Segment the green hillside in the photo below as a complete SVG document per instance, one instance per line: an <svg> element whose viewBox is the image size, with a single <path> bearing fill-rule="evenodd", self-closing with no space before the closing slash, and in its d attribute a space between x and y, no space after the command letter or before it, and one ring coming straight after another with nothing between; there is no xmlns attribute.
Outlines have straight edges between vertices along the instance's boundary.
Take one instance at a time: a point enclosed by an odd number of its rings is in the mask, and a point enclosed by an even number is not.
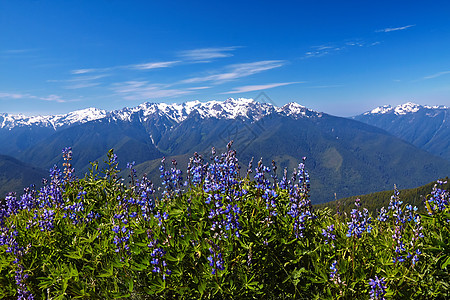
<svg viewBox="0 0 450 300"><path fill-rule="evenodd" d="M12 157L4 155L0 155L0 198L3 198L8 192L12 192L21 193L24 187L34 184L38 186L41 184L42 178L48 177L48 173L44 170L25 163L18 160Z"/></svg>
<svg viewBox="0 0 450 300"><path fill-rule="evenodd" d="M343 198L326 203L316 205L315 207L320 208L330 207L334 213L339 207L339 211L348 213L355 207L354 205L355 199L359 198L361 200L361 204L371 212L374 213L382 207L386 208L389 205L390 199L394 192L393 188L392 190L383 191L369 194ZM425 212L426 210L423 200L426 196L430 194L436 182L436 180L425 185L416 188L400 190L400 200L413 206L417 206L420 212ZM448 176L443 180L448 182L441 187L448 191L450 187L450 182Z"/></svg>

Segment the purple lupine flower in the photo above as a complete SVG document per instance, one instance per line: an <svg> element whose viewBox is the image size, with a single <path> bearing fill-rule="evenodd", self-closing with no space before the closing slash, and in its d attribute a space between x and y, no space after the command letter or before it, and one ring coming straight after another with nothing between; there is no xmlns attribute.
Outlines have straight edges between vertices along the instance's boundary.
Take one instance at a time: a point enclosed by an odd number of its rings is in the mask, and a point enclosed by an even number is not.
<svg viewBox="0 0 450 300"><path fill-rule="evenodd" d="M387 287L386 286L385 278L380 278L379 279L377 275L375 275L375 279L369 279L369 285L371 289L369 293L370 295L370 299L383 300L387 299L383 296L385 296Z"/></svg>
<svg viewBox="0 0 450 300"><path fill-rule="evenodd" d="M327 226L327 228L326 229L322 229L322 235L324 236L325 240L325 244L331 243L332 247L334 247L334 243L333 242L336 238L335 234L333 233L335 228L334 227L333 223L332 225Z"/></svg>
<svg viewBox="0 0 450 300"><path fill-rule="evenodd" d="M210 245L210 249L209 247L210 255L206 258L209 262L209 264L212 268L211 272L213 276L214 275L219 271L223 271L225 269L224 264L223 256L222 254L219 246L211 241L207 240Z"/></svg>
<svg viewBox="0 0 450 300"><path fill-rule="evenodd" d="M357 209L352 209L351 214L351 221L346 223L348 226L347 237L354 237L361 238L362 234L365 231L370 233L372 228L370 224L371 222L371 217L369 217L368 211L365 207L362 212L359 209L360 205L360 199L356 199L355 202Z"/></svg>
<svg viewBox="0 0 450 300"><path fill-rule="evenodd" d="M62 181L63 176L61 172L56 165L50 169L50 181L44 180L43 181L44 186L40 190L39 194L38 203L40 208L48 207L52 208L53 207L57 207L64 204L63 194L65 189L63 183L64 185L63 179Z"/></svg>
<svg viewBox="0 0 450 300"><path fill-rule="evenodd" d="M70 161L72 160L73 152L72 154L72 149L71 147L67 147L62 150L64 162L63 164L64 168L64 177L66 182L69 182L73 180L74 179L73 172L74 174L74 170Z"/></svg>
<svg viewBox="0 0 450 300"><path fill-rule="evenodd" d="M163 212L162 215L160 211L156 211L158 212L153 216L158 219L158 225L161 226L163 225L163 220L167 220L168 219L168 215L167 212Z"/></svg>
<svg viewBox="0 0 450 300"><path fill-rule="evenodd" d="M41 231L52 231L54 228L54 223L53 225L55 215L55 211L48 209L43 209L41 213L42 214L39 214L35 213L34 218L39 218L39 219L38 223Z"/></svg>
<svg viewBox="0 0 450 300"><path fill-rule="evenodd" d="M16 193L12 192L11 192L7 194L5 198L6 207L4 215L5 215L5 218L10 216L12 215L16 215L20 209L20 207L19 203L16 199Z"/></svg>
<svg viewBox="0 0 450 300"><path fill-rule="evenodd" d="M249 162L247 170L247 177L248 179L250 175L253 171L252 170L253 160L254 162L254 158L253 156Z"/></svg>
<svg viewBox="0 0 450 300"><path fill-rule="evenodd" d="M112 154L109 158L109 164L114 165L116 165L118 163L117 158L118 160L118 156L116 154Z"/></svg>
<svg viewBox="0 0 450 300"><path fill-rule="evenodd" d="M279 187L282 189L286 189L287 187L287 182L288 182L287 178L287 174L288 172L286 167L283 172L283 176L279 183Z"/></svg>
<svg viewBox="0 0 450 300"><path fill-rule="evenodd" d="M278 185L277 184L278 177L277 176L277 168L276 164L274 160L272 160L272 171L271 176L274 181L274 186Z"/></svg>
<svg viewBox="0 0 450 300"><path fill-rule="evenodd" d="M145 173L140 180L136 182L136 192L139 196L136 202L140 209L141 215L143 216L144 220L149 221L154 212L155 208L155 203L154 194L155 192L152 181L148 179Z"/></svg>
<svg viewBox="0 0 450 300"><path fill-rule="evenodd" d="M418 240L423 237L420 214L419 216L416 212L418 207L412 207L412 205L406 205L404 212L402 209L402 201L400 201L399 192L394 185L394 193L390 200L389 209L392 213L394 226L393 230L394 230L392 237L395 246L392 260L394 264L401 263L411 260L411 265L414 266L418 262L421 252L418 246ZM413 227L413 235L411 241L404 240L404 232L411 222Z"/></svg>
<svg viewBox="0 0 450 300"><path fill-rule="evenodd" d="M412 266L416 266L414 265L419 261L419 257L422 253L418 246L417 246L419 239L423 238L424 236L422 232L423 228L421 224L421 219L420 215L415 213L417 211L417 207L412 208L412 207L413 206L409 205L405 208L407 208L408 221L410 222L414 222L413 235L411 240L409 244L409 248L411 252L412 253L408 253L407 258L412 260L411 261Z"/></svg>
<svg viewBox="0 0 450 300"><path fill-rule="evenodd" d="M383 207L382 207L377 218L378 220L382 222L386 222L387 221L389 217L387 213L389 212Z"/></svg>
<svg viewBox="0 0 450 300"><path fill-rule="evenodd" d="M441 186L447 183L446 181L438 180L436 184L434 186L431 193L431 197L427 200L431 207L432 211L428 211L428 214L432 215L433 213L443 211L449 204L450 195L449 192L441 188Z"/></svg>
<svg viewBox="0 0 450 300"><path fill-rule="evenodd" d="M158 239L154 239L154 235L150 229L147 231L147 235L150 240L148 247L149 247L151 252L150 257L151 255L151 260L150 262L153 266L152 272L162 274L162 279L164 280L166 279L166 275L170 275L171 271L167 268L167 264L165 260L164 261L164 256L167 252L158 244L160 244Z"/></svg>
<svg viewBox="0 0 450 300"><path fill-rule="evenodd" d="M134 191L136 187L135 185L136 177L137 177L136 173L136 169L134 168L135 164L135 161L131 162L127 162L127 164L126 168L130 170L130 174L127 176L130 177L130 181L131 187Z"/></svg>
<svg viewBox="0 0 450 300"><path fill-rule="evenodd" d="M304 163L307 157L304 157L302 163L300 163L297 170L294 170L291 180L288 184L290 199L289 209L287 213L294 221L293 230L296 238L303 237L303 232L306 226L306 221L314 218L311 202L309 198L309 191L310 187L309 182L309 175L306 169ZM294 180L297 180L298 177L298 184L295 184Z"/></svg>
<svg viewBox="0 0 450 300"><path fill-rule="evenodd" d="M334 284L338 284L339 285L343 283L343 282L340 277L340 275L337 268L337 262L338 261L334 260L331 265L330 268L330 279Z"/></svg>
<svg viewBox="0 0 450 300"><path fill-rule="evenodd" d="M161 161L161 165L159 169L161 174L160 176L162 179L162 183L165 187L165 191L163 192L163 196L170 196L172 193L179 194L181 193L182 179L183 179L181 175L182 171L176 168L177 164L176 160L172 160L172 164L173 166L170 170L166 170L165 163L165 156Z"/></svg>
<svg viewBox="0 0 450 300"><path fill-rule="evenodd" d="M193 157L190 158L187 169L187 179L190 185L196 186L200 185L203 181L205 177L206 173L207 165L205 165L203 157L196 152L195 152Z"/></svg>
<svg viewBox="0 0 450 300"><path fill-rule="evenodd" d="M23 266L21 264L17 264L16 270L15 273L15 282L16 280L18 298L16 299L24 300L26 299L29 300L35 299L34 298L32 294L28 289L25 282L29 275L25 273L24 270Z"/></svg>
<svg viewBox="0 0 450 300"><path fill-rule="evenodd" d="M129 242L134 232L129 226L130 212L130 203L135 202L131 199L122 199L119 197L117 198L118 202L116 208L116 212L113 217L114 219L112 231L116 234L114 238L113 242L116 246L115 252L125 251L128 254L130 254L129 247Z"/></svg>
<svg viewBox="0 0 450 300"><path fill-rule="evenodd" d="M28 289L25 282L29 275L25 273L23 267L20 263L20 261L23 256L27 251L24 248L20 246L16 239L18 233L15 226L13 224L10 228L6 227L0 226L0 246L6 246L6 253L12 254L15 258L12 263L16 265L15 275L15 279L17 287L18 299L34 299L32 293Z"/></svg>
<svg viewBox="0 0 450 300"><path fill-rule="evenodd" d="M228 151L212 158L213 162L207 165L206 173L203 182L203 191L207 194L205 203L209 209L209 213L208 218L212 220L211 230L214 231L214 235L219 239L224 238L229 238L230 236L239 237L239 232L240 228L239 217L241 211L237 203L240 199L242 195L238 187L239 171L238 162L236 158L236 152L230 149L231 145L229 142Z"/></svg>

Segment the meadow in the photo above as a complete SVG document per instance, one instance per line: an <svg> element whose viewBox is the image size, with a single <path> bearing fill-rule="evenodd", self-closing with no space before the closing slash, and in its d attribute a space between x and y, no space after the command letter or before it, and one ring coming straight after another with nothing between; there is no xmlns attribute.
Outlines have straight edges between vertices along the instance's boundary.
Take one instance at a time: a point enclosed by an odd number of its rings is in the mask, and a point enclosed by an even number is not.
<svg viewBox="0 0 450 300"><path fill-rule="evenodd" d="M419 213L416 207L402 201L402 195L395 189L387 206L371 214L357 198L350 213L323 208L313 209L310 198L310 183L306 158L299 158L298 169L278 172L276 162L266 167L261 161L250 161L246 173L240 170L238 159L230 141L225 152L220 154L213 148L208 158L194 153L185 172L179 169L176 161L161 160L162 187L155 187L146 175L138 179L132 163L128 163L129 178L119 178L118 157L110 150L103 170L98 163L91 163L91 171L83 178L76 178L71 163L72 149L63 149L64 163L61 170L55 166L41 189L27 187L22 195L8 194L0 207L0 297L14 299L114 299L119 298L148 299L446 299L450 294L450 221L449 192L441 188L444 182L439 180L424 201L426 213Z"/></svg>

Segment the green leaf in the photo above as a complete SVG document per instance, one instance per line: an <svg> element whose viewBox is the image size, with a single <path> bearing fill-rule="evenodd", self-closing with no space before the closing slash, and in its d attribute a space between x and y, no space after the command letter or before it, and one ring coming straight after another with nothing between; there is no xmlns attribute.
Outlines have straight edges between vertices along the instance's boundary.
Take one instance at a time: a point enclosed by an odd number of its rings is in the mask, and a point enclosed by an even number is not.
<svg viewBox="0 0 450 300"><path fill-rule="evenodd" d="M99 275L98 276L98 277L103 278L112 277L113 275L113 267L112 265L109 267L110 268L105 271L107 272L102 273Z"/></svg>
<svg viewBox="0 0 450 300"><path fill-rule="evenodd" d="M447 257L446 261L442 264L441 269L445 269L450 263L450 256L448 257Z"/></svg>
<svg viewBox="0 0 450 300"><path fill-rule="evenodd" d="M133 279L130 279L128 282L128 289L130 293L133 291Z"/></svg>

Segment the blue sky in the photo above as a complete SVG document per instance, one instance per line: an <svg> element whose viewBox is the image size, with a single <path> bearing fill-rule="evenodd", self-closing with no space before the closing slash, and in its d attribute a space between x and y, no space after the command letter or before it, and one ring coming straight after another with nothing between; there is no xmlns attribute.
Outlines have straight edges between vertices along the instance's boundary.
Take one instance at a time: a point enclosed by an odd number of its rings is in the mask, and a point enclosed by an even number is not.
<svg viewBox="0 0 450 300"><path fill-rule="evenodd" d="M89 107L111 110L134 106L144 102L172 102L223 100L232 97L256 98L263 90L277 106L294 101L313 109L340 116L352 116L384 104L398 104L411 101L421 104L450 106L450 1L193 1L147 1L93 0L88 1L0 0L0 112L34 114L58 114Z"/></svg>

